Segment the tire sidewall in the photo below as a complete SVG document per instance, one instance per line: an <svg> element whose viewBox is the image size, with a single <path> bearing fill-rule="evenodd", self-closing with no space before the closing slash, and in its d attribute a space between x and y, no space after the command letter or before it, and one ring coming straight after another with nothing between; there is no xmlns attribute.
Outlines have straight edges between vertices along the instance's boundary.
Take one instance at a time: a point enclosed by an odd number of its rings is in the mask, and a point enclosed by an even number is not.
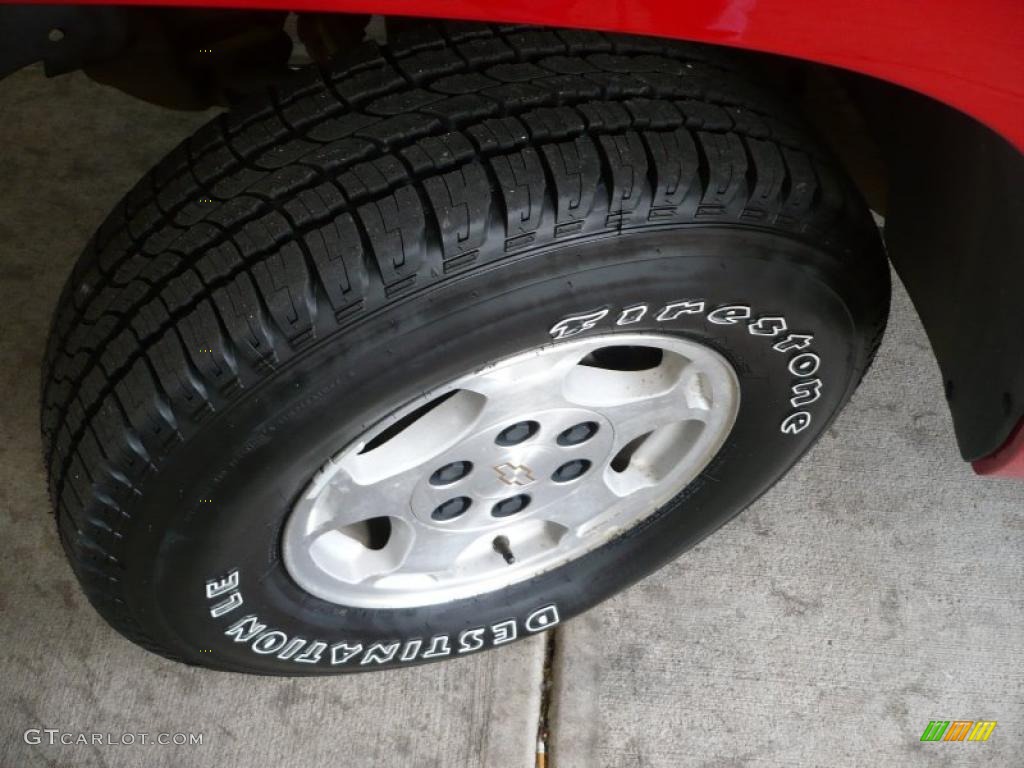
<svg viewBox="0 0 1024 768"><path fill-rule="evenodd" d="M566 245L472 271L405 298L306 349L209 422L146 483L125 564L129 603L148 625L161 627L161 641L186 660L230 670L294 675L352 671L420 663L481 650L543 630L577 614L646 575L711 533L771 486L806 451L848 397L867 361L871 323L853 308L873 306L872 283L837 267L835 259L793 239L754 230L695 228L624 234ZM288 510L318 468L363 432L417 396L491 362L554 342L552 329L565 322L572 329L597 321L564 340L617 332L673 334L708 344L730 361L740 381L741 397L735 426L721 450L699 476L667 504L621 536L569 564L495 592L439 605L397 610L353 609L325 602L299 589L282 565L280 541ZM821 381L819 398L795 407L793 385L816 379ZM703 303L703 310L670 316L663 309L683 301ZM792 334L812 336L806 347L779 350L775 346ZM808 423L794 433L785 426L796 412L809 413ZM216 617L215 607L238 602Z"/></svg>

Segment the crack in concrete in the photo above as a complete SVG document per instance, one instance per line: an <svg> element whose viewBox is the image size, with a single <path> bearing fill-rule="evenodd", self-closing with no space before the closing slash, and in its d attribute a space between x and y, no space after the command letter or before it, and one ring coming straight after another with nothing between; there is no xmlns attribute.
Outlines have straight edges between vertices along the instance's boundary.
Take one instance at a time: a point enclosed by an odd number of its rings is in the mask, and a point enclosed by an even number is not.
<svg viewBox="0 0 1024 768"><path fill-rule="evenodd" d="M549 751L551 727L549 718L549 714L554 684L554 659L557 640L557 628L545 632L544 643L544 658L541 683L541 692L539 704L535 768L551 768L552 763L549 759Z"/></svg>

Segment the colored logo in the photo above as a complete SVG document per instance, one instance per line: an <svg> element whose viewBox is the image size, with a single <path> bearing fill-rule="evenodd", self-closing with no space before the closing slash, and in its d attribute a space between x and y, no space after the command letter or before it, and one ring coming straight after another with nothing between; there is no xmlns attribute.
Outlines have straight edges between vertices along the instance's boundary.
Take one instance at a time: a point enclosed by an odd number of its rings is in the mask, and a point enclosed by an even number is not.
<svg viewBox="0 0 1024 768"><path fill-rule="evenodd" d="M920 741L987 741L997 724L997 721L930 721L921 736Z"/></svg>

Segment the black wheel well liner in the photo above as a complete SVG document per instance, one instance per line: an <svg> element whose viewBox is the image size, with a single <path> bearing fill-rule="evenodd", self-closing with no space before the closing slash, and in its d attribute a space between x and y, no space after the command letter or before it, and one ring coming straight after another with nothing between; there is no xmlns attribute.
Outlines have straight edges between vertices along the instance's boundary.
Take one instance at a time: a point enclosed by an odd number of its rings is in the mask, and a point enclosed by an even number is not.
<svg viewBox="0 0 1024 768"><path fill-rule="evenodd" d="M885 236L890 259L908 291L926 331L938 363L961 454L966 461L977 461L1001 448L1024 417L1024 155L1001 136L965 114L922 95L875 81L862 80L863 115L874 116L873 132L885 159L888 183Z"/></svg>

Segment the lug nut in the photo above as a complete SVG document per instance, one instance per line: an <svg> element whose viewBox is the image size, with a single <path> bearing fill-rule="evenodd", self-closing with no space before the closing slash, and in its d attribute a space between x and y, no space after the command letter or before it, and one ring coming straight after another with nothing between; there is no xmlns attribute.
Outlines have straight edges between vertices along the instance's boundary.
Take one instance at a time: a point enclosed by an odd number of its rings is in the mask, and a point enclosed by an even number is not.
<svg viewBox="0 0 1024 768"><path fill-rule="evenodd" d="M521 421L506 428L499 433L495 441L497 445L505 447L517 445L531 438L539 429L540 425L535 421Z"/></svg>
<svg viewBox="0 0 1024 768"><path fill-rule="evenodd" d="M556 440L558 445L563 446L572 446L580 444L592 438L597 432L599 428L597 423L592 421L588 421L580 423L568 428L559 434Z"/></svg>
<svg viewBox="0 0 1024 768"><path fill-rule="evenodd" d="M565 483L576 479L583 475L591 466L591 462L585 459L576 459L567 462L554 471L551 477L552 481L559 483Z"/></svg>
<svg viewBox="0 0 1024 768"><path fill-rule="evenodd" d="M462 515L470 506L472 502L470 498L464 496L460 496L447 500L432 511L431 516L432 520L444 522L452 520Z"/></svg>
<svg viewBox="0 0 1024 768"><path fill-rule="evenodd" d="M468 461L456 461L445 465L436 470L430 477L429 481L431 485L438 486L449 485L462 479L470 473L473 467L472 463Z"/></svg>
<svg viewBox="0 0 1024 768"><path fill-rule="evenodd" d="M527 507L531 501L530 496L523 494L505 499L494 504L492 508L492 516L497 517L506 517L518 513Z"/></svg>

